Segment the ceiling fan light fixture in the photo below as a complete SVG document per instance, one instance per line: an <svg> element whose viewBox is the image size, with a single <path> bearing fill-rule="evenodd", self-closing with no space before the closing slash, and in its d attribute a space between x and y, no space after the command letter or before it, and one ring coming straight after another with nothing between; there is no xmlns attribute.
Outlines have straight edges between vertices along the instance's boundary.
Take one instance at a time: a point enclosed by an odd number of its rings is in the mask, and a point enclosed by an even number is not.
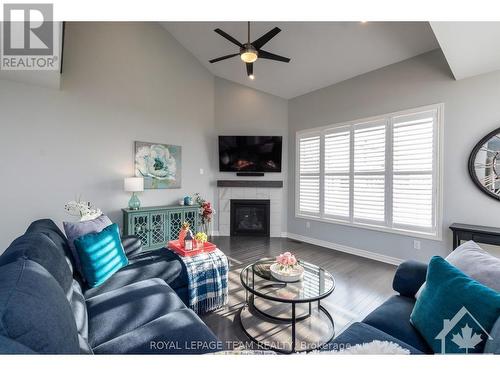
<svg viewBox="0 0 500 375"><path fill-rule="evenodd" d="M258 57L258 55L257 50L256 50L251 46L250 46L243 49L242 50L240 54L240 59L246 63L252 63L256 61Z"/></svg>

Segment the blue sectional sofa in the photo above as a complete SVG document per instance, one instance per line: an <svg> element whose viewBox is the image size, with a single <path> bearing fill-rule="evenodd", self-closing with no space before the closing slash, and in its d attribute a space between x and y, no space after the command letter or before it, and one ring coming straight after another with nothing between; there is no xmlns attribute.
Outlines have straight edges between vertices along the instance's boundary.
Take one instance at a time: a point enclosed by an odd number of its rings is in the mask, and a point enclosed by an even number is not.
<svg viewBox="0 0 500 375"><path fill-rule="evenodd" d="M410 316L416 301L414 297L418 290L425 281L427 270L427 264L414 261L405 261L398 267L393 282L393 289L400 294L391 297L366 317L362 322L354 323L341 334L326 346L323 350L339 349L348 345L355 345L370 342L374 340L387 341L392 341L409 350L411 354L432 354L433 352L419 333L410 323Z"/></svg>
<svg viewBox="0 0 500 375"><path fill-rule="evenodd" d="M120 270L99 287L88 289L79 277L65 236L51 220L43 219L32 223L24 235L16 239L0 257L0 353L76 354L81 353L110 354L197 354L220 350L221 344L211 331L194 312L186 307L187 290L185 270L182 265L170 252L162 251L143 252L139 241L133 237L123 237L123 244L130 264Z"/></svg>

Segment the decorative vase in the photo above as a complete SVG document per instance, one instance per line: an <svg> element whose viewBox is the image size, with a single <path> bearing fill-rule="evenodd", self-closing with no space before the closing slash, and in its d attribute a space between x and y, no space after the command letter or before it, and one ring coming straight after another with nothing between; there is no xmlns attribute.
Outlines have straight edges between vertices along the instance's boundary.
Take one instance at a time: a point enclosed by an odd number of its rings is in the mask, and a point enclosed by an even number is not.
<svg viewBox="0 0 500 375"><path fill-rule="evenodd" d="M136 193L134 191L128 203L129 208L134 210L138 210L140 207L140 201Z"/></svg>
<svg viewBox="0 0 500 375"><path fill-rule="evenodd" d="M207 221L201 224L201 231L205 233L210 240L212 236L211 227L211 222Z"/></svg>

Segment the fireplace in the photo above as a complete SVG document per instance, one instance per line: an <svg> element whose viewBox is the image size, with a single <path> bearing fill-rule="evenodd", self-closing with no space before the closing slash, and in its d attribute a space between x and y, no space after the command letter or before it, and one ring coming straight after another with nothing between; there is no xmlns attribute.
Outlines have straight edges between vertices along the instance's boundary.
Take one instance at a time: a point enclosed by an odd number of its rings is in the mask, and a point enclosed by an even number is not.
<svg viewBox="0 0 500 375"><path fill-rule="evenodd" d="M260 199L256 200L250 199L230 199L230 236L265 236L269 237L270 233L270 200Z"/></svg>

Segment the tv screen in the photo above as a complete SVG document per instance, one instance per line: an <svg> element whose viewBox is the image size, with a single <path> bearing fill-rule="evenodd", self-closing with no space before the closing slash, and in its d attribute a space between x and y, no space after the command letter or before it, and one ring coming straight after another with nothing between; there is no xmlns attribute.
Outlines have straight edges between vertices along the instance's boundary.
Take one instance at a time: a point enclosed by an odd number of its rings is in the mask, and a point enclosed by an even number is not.
<svg viewBox="0 0 500 375"><path fill-rule="evenodd" d="M282 136L219 136L219 167L221 172L281 172L282 146Z"/></svg>

